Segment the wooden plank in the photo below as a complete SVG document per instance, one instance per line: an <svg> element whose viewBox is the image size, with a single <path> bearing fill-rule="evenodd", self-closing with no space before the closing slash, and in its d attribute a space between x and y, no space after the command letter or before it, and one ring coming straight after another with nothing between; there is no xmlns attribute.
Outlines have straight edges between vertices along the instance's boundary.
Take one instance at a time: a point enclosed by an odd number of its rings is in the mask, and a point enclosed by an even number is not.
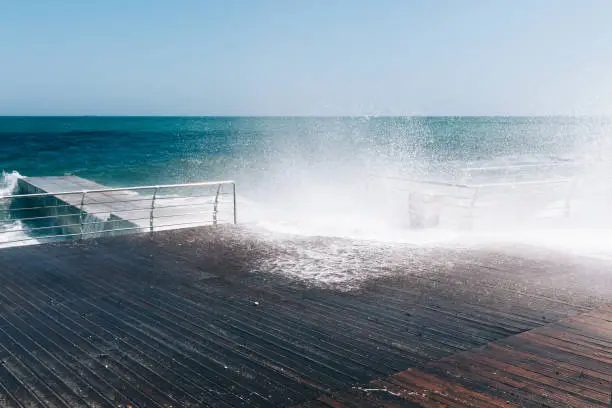
<svg viewBox="0 0 612 408"><path fill-rule="evenodd" d="M1 250L0 255L0 362L0 396L9 404L63 406L82 402L102 406L291 406L309 402L311 407L370 406L405 407L445 405L499 407L520 406L522 398L533 405L548 402L534 392L569 392L548 400L558 404L605 404L605 394L597 386L610 379L606 346L610 344L607 311L580 314L607 301L592 297L592 286L612 298L612 287L598 264L576 260L571 263L558 254L559 262L543 265L540 256L534 256L534 269L528 274L532 257L527 252L522 259L515 253L439 249L429 251L399 246L385 256L397 260L392 276L369 279L351 288L317 285L260 269L262 264L275 261L289 244L303 252L322 251L329 245L350 247L351 256L364 261L381 256L377 248L342 240L303 239L298 243L268 239L246 229L218 227L189 229ZM498 269L499 263L510 269L520 264L523 272L514 274ZM573 291L572 303L568 303L561 287ZM542 314L567 319L554 324ZM532 289L531 283L539 277L541 284ZM582 277L568 283L567 275ZM470 262L480 258L477 268Z"/></svg>
<svg viewBox="0 0 612 408"><path fill-rule="evenodd" d="M612 382L612 372L607 374L590 369L593 360L602 361L601 367L612 367L612 347L601 347L589 343L586 337L582 338L576 333L567 334L563 328L567 322L561 322L538 328L501 340L500 345L492 343L483 348L465 352L429 363L423 369L410 369L381 380L375 380L360 389L385 392L425 407L500 407L539 406L543 405L559 407L607 407L611 404ZM574 323L580 322L587 327L598 320L608 322L610 307L605 307L567 320ZM336 393L334 398L345 403L362 400L362 396L349 390Z"/></svg>

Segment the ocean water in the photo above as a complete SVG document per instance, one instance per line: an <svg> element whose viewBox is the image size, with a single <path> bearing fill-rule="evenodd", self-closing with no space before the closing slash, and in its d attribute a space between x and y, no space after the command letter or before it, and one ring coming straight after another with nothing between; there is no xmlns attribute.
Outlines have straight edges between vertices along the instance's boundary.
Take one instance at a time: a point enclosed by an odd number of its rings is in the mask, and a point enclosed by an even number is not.
<svg viewBox="0 0 612 408"><path fill-rule="evenodd" d="M0 194L10 194L17 176L77 175L110 186L117 187L230 179L237 181L239 222L271 232L290 235L338 237L377 242L396 242L423 245L504 240L584 250L596 247L599 253L607 251L612 244L602 243L601 234L608 234L608 194L605 181L611 149L612 118L538 117L342 117L336 118L158 117L4 117L0 119L0 168L3 172ZM580 191L585 216L559 221L536 223L528 217L521 223L514 217L510 223L507 213L533 196L533 190L520 191L508 186L504 192L515 192L515 200L489 214L485 228L471 228L469 233L451 224L415 231L407 227L406 194L401 184L389 182L395 177L415 179L458 181L461 168L470 167L548 163L571 163L571 169L561 166L540 169L539 179L570 176L590 176L590 187ZM18 219L3 223L4 236L28 235L27 228ZM554 204L563 198L552 191L539 210L554 212ZM479 183L499 180L500 174L479 173Z"/></svg>

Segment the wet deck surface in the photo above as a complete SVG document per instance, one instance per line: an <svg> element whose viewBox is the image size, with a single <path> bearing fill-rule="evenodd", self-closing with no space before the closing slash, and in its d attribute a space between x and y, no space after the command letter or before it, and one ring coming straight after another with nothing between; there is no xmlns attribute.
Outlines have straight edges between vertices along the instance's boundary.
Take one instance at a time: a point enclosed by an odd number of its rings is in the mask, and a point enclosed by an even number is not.
<svg viewBox="0 0 612 408"><path fill-rule="evenodd" d="M474 350L461 353L429 363L423 369L409 369L386 378L376 380L367 385L339 391L302 405L304 407L328 407L375 406L395 407L399 406L440 407L609 407L612 390L612 307L606 307L598 310L507 338Z"/></svg>
<svg viewBox="0 0 612 408"><path fill-rule="evenodd" d="M527 248L476 250L427 250L400 248L392 250L393 264L383 277L369 279L347 292L341 285L321 287L258 269L274 260L283 243L271 243L233 228L216 230L198 228L67 243L4 249L0 253L0 406L136 406L140 407L221 406L369 406L383 403L389 406L467 406L470 397L473 406L518 406L527 400L529 406L605 406L609 405L612 332L609 304L612 297L612 275L609 263ZM422 384L439 384L447 398L441 401ZM365 392L357 388L391 388L393 393ZM325 240L308 243L313 249L331 244ZM542 389L550 393L536 399Z"/></svg>

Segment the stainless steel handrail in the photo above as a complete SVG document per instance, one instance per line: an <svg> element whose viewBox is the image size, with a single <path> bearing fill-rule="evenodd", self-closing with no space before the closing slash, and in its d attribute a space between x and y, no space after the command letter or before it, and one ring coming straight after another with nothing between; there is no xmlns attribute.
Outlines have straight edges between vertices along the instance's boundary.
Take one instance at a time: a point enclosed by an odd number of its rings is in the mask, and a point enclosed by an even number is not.
<svg viewBox="0 0 612 408"><path fill-rule="evenodd" d="M130 192L128 191L151 190L157 188L162 189L173 188L192 187L215 186L219 184L235 184L234 180L226 180L222 181L188 183L182 184L170 184L160 185L144 186L126 187L102 189L86 190L62 192L25 194L23 195L8 195L0 196L0 200L7 199L29 197L33 198L36 197L55 196L62 195L80 195L85 192L89 194L92 193L118 192L123 191Z"/></svg>
<svg viewBox="0 0 612 408"><path fill-rule="evenodd" d="M150 217L150 231L153 232L154 230L154 218L155 202L157 194L159 187L155 187L153 193L151 203L150 214L149 219Z"/></svg>
<svg viewBox="0 0 612 408"><path fill-rule="evenodd" d="M0 203L12 200L22 200L34 199L31 206L23 205L23 201L12 203L18 204L18 208L2 207L2 213L28 215L24 217L10 218L0 220L0 226L10 225L17 220L28 223L27 231L36 232L59 230L61 234L52 234L46 233L6 240L1 238L16 231L10 229L0 230L0 245L26 241L36 242L50 239L94 237L122 231L149 231L176 226L203 225L230 222L237 223L236 183L231 180L217 181L99 189L26 194L13 194L0 196ZM193 195L161 195L161 191L166 191L180 189L181 194L189 189L215 186L216 190L206 189L206 193ZM125 194L107 194L102 201L90 201L101 196L91 196L97 193L118 193L125 192L137 193L150 190L152 195L135 199L133 195ZM166 205L156 205L160 200L186 200L179 203L170 202ZM232 218L228 220L230 202L221 196L231 196L231 204ZM181 222L167 224L160 220L171 218ZM232 185L231 193L223 192L223 185ZM39 201L50 197L55 198L55 205L49 205L49 200ZM220 218L221 208L227 216ZM204 217L212 212L212 220ZM207 207L211 205L213 210L201 210ZM147 211L147 217L143 217L143 211ZM147 226L143 225L144 220L148 220Z"/></svg>
<svg viewBox="0 0 612 408"><path fill-rule="evenodd" d="M218 200L220 192L221 192L222 184L218 184L217 188L214 201L213 214L213 224L216 225L217 223L217 219L218 205L219 201Z"/></svg>
<svg viewBox="0 0 612 408"><path fill-rule="evenodd" d="M511 188L528 188L532 186L540 186L569 185L563 196L563 217L569 217L572 210L572 202L576 187L582 179L577 177L563 177L547 179L506 181L479 183L470 183L470 175L458 181L446 181L419 179L409 177L372 175L374 179L396 180L406 184L386 186L393 191L405 191L411 193L422 194L425 205L429 197L433 197L433 203L440 203L441 208L452 207L466 208L467 212L467 219L473 219L477 217L475 210L483 207L479 205L487 197L493 197L495 201L499 197L497 192L493 193L496 189ZM473 168L464 170L484 171L489 170L519 170L523 168L544 168L568 166L567 162L558 164L528 164L503 167L503 166ZM470 200L464 205L454 205L454 203L464 202ZM487 203L486 208L496 204ZM490 191L493 196L485 191Z"/></svg>
<svg viewBox="0 0 612 408"><path fill-rule="evenodd" d="M525 169L540 168L547 169L557 167L567 167L576 166L576 163L568 162L562 162L560 163L527 163L515 165L509 165L489 166L473 167L461 168L459 172L480 172L502 170L516 170Z"/></svg>
<svg viewBox="0 0 612 408"><path fill-rule="evenodd" d="M558 184L562 184L571 182L575 178L562 178L560 179L536 180L522 181L512 182L490 183L478 184L468 185L468 188L486 188L509 187L535 185Z"/></svg>
<svg viewBox="0 0 612 408"><path fill-rule="evenodd" d="M491 183L472 184L463 182L452 182L407 178L396 176L380 176L380 178L393 180L397 180L415 184L420 184L444 187L451 187L463 189L485 188L498 187L503 187L527 185L546 184L557 184L570 182L574 178L567 178L543 180L532 180L511 182Z"/></svg>

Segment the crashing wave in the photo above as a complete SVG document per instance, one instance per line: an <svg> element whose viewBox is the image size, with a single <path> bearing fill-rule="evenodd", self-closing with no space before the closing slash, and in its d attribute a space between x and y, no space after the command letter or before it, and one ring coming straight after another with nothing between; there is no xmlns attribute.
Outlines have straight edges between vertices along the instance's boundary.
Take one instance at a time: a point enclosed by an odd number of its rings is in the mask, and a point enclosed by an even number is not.
<svg viewBox="0 0 612 408"><path fill-rule="evenodd" d="M2 176L0 179L0 197L10 195L14 192L17 186L18 180L23 177L21 174L16 171L8 172L2 170Z"/></svg>

